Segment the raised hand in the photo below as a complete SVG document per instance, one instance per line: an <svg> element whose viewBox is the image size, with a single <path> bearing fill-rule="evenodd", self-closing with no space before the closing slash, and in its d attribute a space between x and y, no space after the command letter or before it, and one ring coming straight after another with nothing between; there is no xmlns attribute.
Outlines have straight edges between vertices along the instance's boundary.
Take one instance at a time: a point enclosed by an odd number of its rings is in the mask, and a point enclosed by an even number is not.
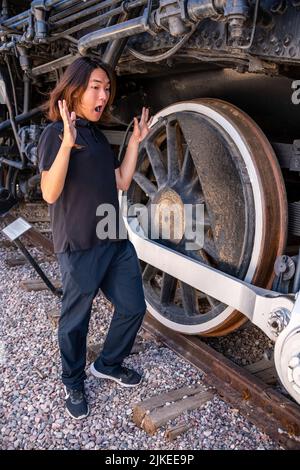
<svg viewBox="0 0 300 470"><path fill-rule="evenodd" d="M140 143L147 135L149 132L149 128L151 124L153 118L152 116L149 120L149 108L143 107L142 110L142 114L139 123L137 118L135 116L134 121L134 127L132 136L136 141Z"/></svg>
<svg viewBox="0 0 300 470"><path fill-rule="evenodd" d="M66 101L64 99L63 101L59 100L58 103L59 109L64 125L63 140L63 144L67 147L72 148L74 145L76 140L77 132L75 125L76 117L76 115L74 111L71 112L71 114L69 113Z"/></svg>

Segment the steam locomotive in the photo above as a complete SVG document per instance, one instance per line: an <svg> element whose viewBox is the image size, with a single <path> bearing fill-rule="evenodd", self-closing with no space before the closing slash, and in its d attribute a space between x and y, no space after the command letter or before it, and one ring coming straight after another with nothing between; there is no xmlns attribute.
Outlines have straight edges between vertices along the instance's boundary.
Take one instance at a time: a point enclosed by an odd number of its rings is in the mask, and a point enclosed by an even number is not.
<svg viewBox="0 0 300 470"><path fill-rule="evenodd" d="M146 299L150 313L166 326L183 333L216 336L227 334L250 320L263 330L275 343L275 363L281 381L296 401L300 402L300 213L300 106L300 0L41 0L1 0L0 25L0 211L5 214L19 199L34 200L40 197L40 178L37 167L37 142L47 122L43 112L43 103L68 64L81 55L89 55L110 64L116 72L118 84L108 123L100 123L111 144L119 149L120 157L131 129L131 120L145 104L154 116L149 135L140 145L138 162L133 181L126 194L119 194L125 225L141 261ZM149 232L149 217L159 234L163 220L169 221L169 236L153 238ZM190 208L194 239L188 239L186 207ZM176 217L171 212L176 206ZM202 217L197 217L200 206Z"/></svg>

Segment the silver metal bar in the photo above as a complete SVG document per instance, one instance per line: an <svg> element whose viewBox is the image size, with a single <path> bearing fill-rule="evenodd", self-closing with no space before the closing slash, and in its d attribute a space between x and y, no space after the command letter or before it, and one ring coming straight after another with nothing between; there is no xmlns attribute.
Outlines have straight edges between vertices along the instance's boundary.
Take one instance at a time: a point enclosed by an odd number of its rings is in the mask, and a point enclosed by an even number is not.
<svg viewBox="0 0 300 470"><path fill-rule="evenodd" d="M79 58L79 54L76 55L70 54L69 55L56 59L52 62L41 65L32 69L32 75L35 76L41 75L57 69L63 67L67 66L73 62L78 56Z"/></svg>
<svg viewBox="0 0 300 470"><path fill-rule="evenodd" d="M26 10L21 13L4 21L3 20L3 25L16 28L21 27L26 23L28 22L28 19L31 13L30 9ZM62 10L73 4L79 3L76 1L78 0L47 0L46 3L46 7L53 7L57 12ZM1 25L0 28L1 30Z"/></svg>
<svg viewBox="0 0 300 470"><path fill-rule="evenodd" d="M130 239L134 245L140 259L186 283L206 294L238 310L248 317L251 321L261 329L274 341L277 337L270 327L268 321L271 312L280 309L285 309L291 313L295 300L295 295L285 295L251 285L247 283L199 262L164 246L147 238L142 238L140 234L142 231L136 218L124 219L124 220Z"/></svg>
<svg viewBox="0 0 300 470"><path fill-rule="evenodd" d="M143 15L137 18L131 19L123 23L117 24L102 30L95 31L84 36L79 40L78 45L78 49L81 55L85 55L90 48L97 46L103 43L118 39L120 39L150 30L147 21L148 14L148 10L149 9L145 8Z"/></svg>

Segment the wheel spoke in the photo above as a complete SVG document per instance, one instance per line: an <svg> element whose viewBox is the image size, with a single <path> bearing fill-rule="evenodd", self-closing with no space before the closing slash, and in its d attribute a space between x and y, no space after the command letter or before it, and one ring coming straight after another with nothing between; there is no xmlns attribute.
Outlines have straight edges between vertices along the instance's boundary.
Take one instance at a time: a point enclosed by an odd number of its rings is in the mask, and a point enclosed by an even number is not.
<svg viewBox="0 0 300 470"><path fill-rule="evenodd" d="M175 295L176 291L177 281L174 277L166 273L163 273L162 280L162 285L161 289L160 300L162 304L168 304L174 300Z"/></svg>
<svg viewBox="0 0 300 470"><path fill-rule="evenodd" d="M181 182L189 182L192 180L195 170L194 163L193 161L188 147L186 147L182 167L181 174L180 178Z"/></svg>
<svg viewBox="0 0 300 470"><path fill-rule="evenodd" d="M167 150L168 174L168 184L171 185L175 183L179 176L179 160L183 161L182 160L182 146L180 134L179 126L175 124L175 125L168 122L166 126Z"/></svg>
<svg viewBox="0 0 300 470"><path fill-rule="evenodd" d="M158 270L159 269L149 264L147 264L144 269L143 273L143 277L142 275L144 281L147 282L149 281L154 277Z"/></svg>
<svg viewBox="0 0 300 470"><path fill-rule="evenodd" d="M192 217L192 222L193 230L197 229L198 228L202 230L204 228L205 231L209 229L211 226L211 222L207 213L205 211L204 214L204 221L201 213L201 218L200 220L198 213L196 212L196 208L197 207L193 206Z"/></svg>
<svg viewBox="0 0 300 470"><path fill-rule="evenodd" d="M218 263L219 259L218 253L213 241L207 239L207 237L206 237L203 248L199 251L201 251L201 255L209 264L213 265Z"/></svg>
<svg viewBox="0 0 300 470"><path fill-rule="evenodd" d="M188 316L193 316L199 314L197 299L196 290L192 287L185 283L181 281L180 282L181 289L182 295L182 300L183 308L185 312Z"/></svg>
<svg viewBox="0 0 300 470"><path fill-rule="evenodd" d="M219 305L220 304L220 300L219 302L218 300L213 298L214 297L210 297L209 295L206 295L207 301L209 302L210 306L214 308L215 307Z"/></svg>
<svg viewBox="0 0 300 470"><path fill-rule="evenodd" d="M136 171L133 177L134 180L145 193L152 199L157 191L157 187L144 175L140 172Z"/></svg>
<svg viewBox="0 0 300 470"><path fill-rule="evenodd" d="M200 203L204 202L204 197L198 175L196 175L187 185L186 183L186 187L185 191L188 198L192 201L198 201L198 199Z"/></svg>
<svg viewBox="0 0 300 470"><path fill-rule="evenodd" d="M162 160L162 155L160 151L154 143L148 140L145 144L145 149L149 158L150 163L152 167L154 175L157 181L157 184L159 188L165 184L166 184L167 180L167 175L165 167Z"/></svg>

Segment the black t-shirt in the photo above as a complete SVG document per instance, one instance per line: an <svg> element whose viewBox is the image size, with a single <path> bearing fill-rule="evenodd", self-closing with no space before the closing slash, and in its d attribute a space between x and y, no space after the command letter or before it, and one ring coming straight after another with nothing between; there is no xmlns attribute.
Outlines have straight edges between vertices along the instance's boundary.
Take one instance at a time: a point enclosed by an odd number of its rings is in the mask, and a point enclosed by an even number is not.
<svg viewBox="0 0 300 470"><path fill-rule="evenodd" d="M75 143L78 147L72 148L67 173L63 190L56 202L50 205L50 213L55 253L88 249L97 244L103 243L103 233L108 227L105 223L100 226L102 230L99 237L99 228L97 233L96 228L100 221L109 220L116 229L114 234L110 231L107 237L115 242L120 238L119 225L119 209L118 194L115 176L115 170L120 164L109 143L104 135L96 125L86 119L78 118L76 122L77 135ZM55 159L62 143L63 121L55 121L48 125L41 134L38 145L39 171L49 170ZM116 210L111 218L112 211L106 212L104 206L99 210L100 204L110 204L109 208ZM98 216L96 213L98 207Z"/></svg>

